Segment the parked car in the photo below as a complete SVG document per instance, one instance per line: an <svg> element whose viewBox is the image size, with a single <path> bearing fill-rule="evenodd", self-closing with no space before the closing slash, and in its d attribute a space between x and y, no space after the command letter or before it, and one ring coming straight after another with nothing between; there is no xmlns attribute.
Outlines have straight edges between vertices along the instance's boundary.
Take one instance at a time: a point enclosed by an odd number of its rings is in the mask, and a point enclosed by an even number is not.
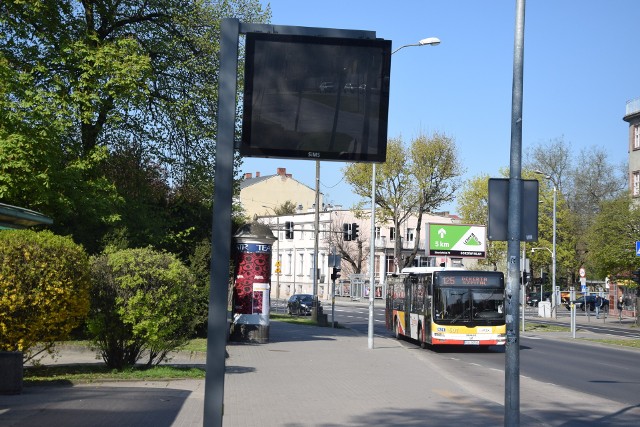
<svg viewBox="0 0 640 427"><path fill-rule="evenodd" d="M590 312L595 310L596 301L597 295L587 295L586 300L586 305ZM585 297L581 296L575 300L576 309L581 309L579 310L585 311ZM609 302L606 298L602 298L602 303L601 310L608 311L609 307ZM570 303L565 304L566 308L570 310Z"/></svg>
<svg viewBox="0 0 640 427"><path fill-rule="evenodd" d="M320 92L324 93L333 92L335 89L334 83L332 82L322 82L319 87Z"/></svg>
<svg viewBox="0 0 640 427"><path fill-rule="evenodd" d="M533 307L537 307L540 300L540 292L531 292L527 294L526 302L528 306L529 305ZM543 292L543 301L547 301L546 300L551 298L552 292Z"/></svg>
<svg viewBox="0 0 640 427"><path fill-rule="evenodd" d="M300 315L310 315L312 310L313 302L313 295L309 294L295 294L290 297L287 304L288 313L291 315L295 314ZM320 308L321 304L318 300L318 307Z"/></svg>

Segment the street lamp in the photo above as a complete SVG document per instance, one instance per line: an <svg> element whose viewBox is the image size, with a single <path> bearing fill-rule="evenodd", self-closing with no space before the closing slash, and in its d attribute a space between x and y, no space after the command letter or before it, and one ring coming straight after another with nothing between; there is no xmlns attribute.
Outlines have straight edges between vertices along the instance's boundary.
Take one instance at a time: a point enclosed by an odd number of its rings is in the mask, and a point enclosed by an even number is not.
<svg viewBox="0 0 640 427"><path fill-rule="evenodd" d="M552 310L556 319L557 317L557 309L556 304L557 300L556 289L556 217L557 195L557 184L555 180L551 175L546 174L539 170L533 171L537 174L542 175L553 183L553 225L552 256Z"/></svg>
<svg viewBox="0 0 640 427"><path fill-rule="evenodd" d="M421 40L416 43L412 44L408 44L401 46L392 52L392 54L394 54L400 50L406 47L417 46L423 46L428 45L435 46L440 44L441 42L439 38L435 37L429 37Z"/></svg>
<svg viewBox="0 0 640 427"><path fill-rule="evenodd" d="M372 350L373 346L374 312L375 271L375 205L376 183L376 164L372 163L371 202L370 247L370 258L369 262L370 278L369 301L368 337L368 348ZM440 39L435 37L430 37L419 40L417 43L412 44L408 44L401 46L392 52L392 55L405 47L418 46L424 46L428 45L435 46L440 44Z"/></svg>

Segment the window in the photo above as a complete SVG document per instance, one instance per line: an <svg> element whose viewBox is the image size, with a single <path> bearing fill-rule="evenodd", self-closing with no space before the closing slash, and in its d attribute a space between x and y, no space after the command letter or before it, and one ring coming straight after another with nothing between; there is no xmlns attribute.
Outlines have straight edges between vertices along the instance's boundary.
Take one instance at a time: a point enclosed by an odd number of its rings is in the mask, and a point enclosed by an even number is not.
<svg viewBox="0 0 640 427"><path fill-rule="evenodd" d="M634 149L640 149L640 125L636 124L634 127L634 143L633 145Z"/></svg>
<svg viewBox="0 0 640 427"><path fill-rule="evenodd" d="M632 196L635 197L639 197L640 195L640 171L634 171L632 175Z"/></svg>
<svg viewBox="0 0 640 427"><path fill-rule="evenodd" d="M376 227L374 228L375 232L375 239L378 240L381 238L381 229L380 227Z"/></svg>
<svg viewBox="0 0 640 427"><path fill-rule="evenodd" d="M287 253L286 273L287 275L291 275L292 273L291 269L292 269L293 262L292 253Z"/></svg>
<svg viewBox="0 0 640 427"><path fill-rule="evenodd" d="M408 242L412 242L414 241L415 233L415 229L411 228L407 228L406 237L406 241Z"/></svg>
<svg viewBox="0 0 640 427"><path fill-rule="evenodd" d="M298 253L298 270L297 274L298 276L302 276L304 273L304 253Z"/></svg>
<svg viewBox="0 0 640 427"><path fill-rule="evenodd" d="M389 232L390 232L390 236L389 237L391 241L395 240L395 229L394 227L390 227Z"/></svg>

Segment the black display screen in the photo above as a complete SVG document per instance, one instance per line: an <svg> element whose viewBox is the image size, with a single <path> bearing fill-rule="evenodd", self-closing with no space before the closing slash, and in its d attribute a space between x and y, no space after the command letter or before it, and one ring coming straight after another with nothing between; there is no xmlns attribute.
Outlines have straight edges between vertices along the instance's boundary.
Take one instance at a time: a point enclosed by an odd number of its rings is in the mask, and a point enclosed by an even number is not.
<svg viewBox="0 0 640 427"><path fill-rule="evenodd" d="M476 287L504 287L504 276L501 272L469 271L444 271L440 272L434 272L434 284L441 286L453 286Z"/></svg>
<svg viewBox="0 0 640 427"><path fill-rule="evenodd" d="M362 39L257 33L247 33L242 133L240 152L243 156L367 162L383 162L386 158L387 126L388 116L391 41L379 39Z"/></svg>

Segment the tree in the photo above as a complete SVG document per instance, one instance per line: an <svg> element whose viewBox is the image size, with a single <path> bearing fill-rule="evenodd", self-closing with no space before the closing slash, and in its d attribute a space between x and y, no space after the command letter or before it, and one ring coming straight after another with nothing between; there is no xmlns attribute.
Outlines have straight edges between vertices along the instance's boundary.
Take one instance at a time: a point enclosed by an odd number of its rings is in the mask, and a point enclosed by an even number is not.
<svg viewBox="0 0 640 427"><path fill-rule="evenodd" d="M325 245L335 250L335 254L341 256L341 266L343 275L354 274L361 274L364 262L368 259L370 246L367 239L360 235L356 240L348 241L344 239L343 230L343 225L348 223L338 216L337 220L331 222L329 230L322 234Z"/></svg>
<svg viewBox="0 0 640 427"><path fill-rule="evenodd" d="M189 270L173 255L148 248L108 251L92 260L92 273L91 308L87 324L92 339L99 348L104 361L110 367L118 369L133 365L144 356L148 357L146 365L150 366L162 362L170 351L177 349L189 339L196 325L202 321L201 292Z"/></svg>
<svg viewBox="0 0 640 427"><path fill-rule="evenodd" d="M549 252L543 250L527 254L531 261L531 270L537 271L544 266L550 270L552 263L550 252L553 245L553 188L546 179L540 183L539 192L539 200L538 241L532 244L538 247L548 248ZM458 211L464 222L476 224L488 225L488 175L480 175L465 182L458 196ZM557 201L556 214L557 230L556 235L557 269L561 271L574 267L572 254L574 245L572 219L564 201L561 199ZM487 241L487 257L478 263L489 265L496 269L506 270L506 243L501 241ZM530 170L524 169L521 174L523 179L539 179L540 175ZM508 178L508 170L502 170L501 175Z"/></svg>
<svg viewBox="0 0 640 427"><path fill-rule="evenodd" d="M56 342L67 339L72 330L81 324L89 309L89 292L90 282L88 258L81 246L76 244L68 237L57 236L48 231L38 232L30 230L5 230L0 233L0 351L23 351L25 360L33 359L44 352L52 353Z"/></svg>
<svg viewBox="0 0 640 427"><path fill-rule="evenodd" d="M602 202L618 197L626 189L626 165L612 165L605 148L593 147L583 150L577 155L572 155L570 144L560 137L545 144L539 144L530 149L526 167L532 170L538 170L551 178L547 180L557 185L558 215L563 215L562 224L558 223L557 231L558 235L565 234L565 241L574 245L570 248L563 244L560 248L565 252L558 255L558 262L563 255L563 266L573 281L577 271L586 261L592 244L586 238L588 229L598 213ZM562 210L561 206L566 206L567 211Z"/></svg>
<svg viewBox="0 0 640 427"><path fill-rule="evenodd" d="M274 210L274 214L278 216L290 215L295 214L296 210L296 206L294 202L293 202L289 200L286 201L280 205L275 207Z"/></svg>
<svg viewBox="0 0 640 427"><path fill-rule="evenodd" d="M28 206L56 219L54 228L82 242L93 250L102 235L117 228L122 216L119 191L109 180L124 182L128 171L119 169L106 170L112 152L142 153L159 169L166 184L173 189L198 189L188 194L200 194L193 202L207 203L211 196L216 136L218 57L221 18L236 17L245 22L267 22L270 18L269 7L263 10L258 0L214 2L195 0L159 0L151 2L101 0L89 2L66 0L23 1L7 0L0 4L0 115L0 197L6 203ZM147 206L150 211L166 209L166 205Z"/></svg>
<svg viewBox="0 0 640 427"><path fill-rule="evenodd" d="M462 173L454 141L442 134L436 133L430 136L421 134L412 141L410 147L405 147L401 138L391 138L387 144L386 162L381 164L376 170L376 186L375 203L377 207L377 223L392 222L395 229L394 256L400 269L412 264L419 248L421 220L424 213L435 210L443 204L452 200L459 184L457 179ZM346 179L356 194L367 200L371 198L371 187L372 165L357 163L347 166L344 170ZM414 246L409 256L402 258L401 227L411 215L416 215L419 221ZM365 202L361 202L357 208L364 207Z"/></svg>
<svg viewBox="0 0 640 427"><path fill-rule="evenodd" d="M405 261L405 266L412 265L419 247L423 214L434 211L444 204L452 201L460 183L459 178L464 172L459 160L455 143L451 138L439 133L435 133L429 137L423 134L414 139L410 148L411 159L412 163L411 176L415 178L418 192L418 200L416 237L413 251Z"/></svg>
<svg viewBox="0 0 640 427"><path fill-rule="evenodd" d="M489 175L483 174L466 181L462 186L457 198L458 214L465 223L483 225L487 226L488 220L488 187ZM506 243L499 241L487 241L486 258L478 260L480 265L487 265L493 267L493 270L505 270Z"/></svg>
<svg viewBox="0 0 640 427"><path fill-rule="evenodd" d="M640 240L640 209L632 205L632 201L627 194L603 203L600 211L595 217L587 232L586 239L590 243L587 259L589 273L593 272L594 276L603 278L609 275L630 276L630 272L638 268L638 263L635 251L635 242Z"/></svg>

